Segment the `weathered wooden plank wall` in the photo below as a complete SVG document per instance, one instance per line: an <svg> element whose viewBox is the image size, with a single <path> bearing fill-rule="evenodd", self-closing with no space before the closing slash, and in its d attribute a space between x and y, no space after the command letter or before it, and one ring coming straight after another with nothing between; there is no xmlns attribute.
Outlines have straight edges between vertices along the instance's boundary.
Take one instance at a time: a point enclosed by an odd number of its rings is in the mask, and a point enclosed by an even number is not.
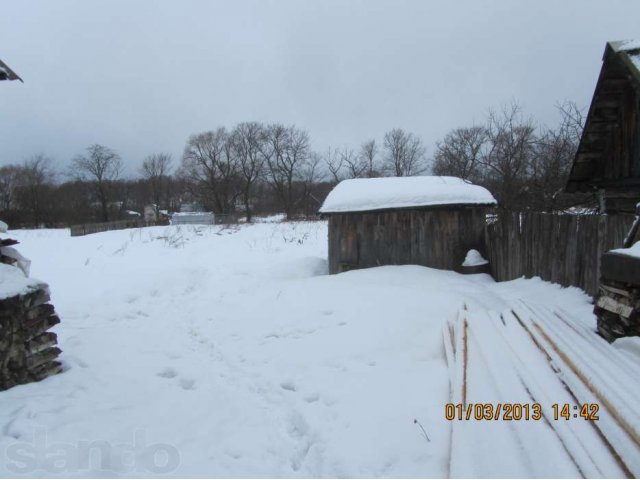
<svg viewBox="0 0 640 480"><path fill-rule="evenodd" d="M450 270L458 270L468 250L474 248L484 253L484 230L486 213L484 208L472 207L412 209L334 214L329 215L329 273L337 273L354 268L360 268L384 265L414 264Z"/></svg>
<svg viewBox="0 0 640 480"><path fill-rule="evenodd" d="M634 215L568 215L537 213L527 213L504 213L493 223L487 226L485 243L493 277L498 281L511 280L522 276L529 277L538 276L543 279L566 286L574 285L581 288L591 295L597 294L600 275L600 255L611 249L621 247L624 239L634 220Z"/></svg>

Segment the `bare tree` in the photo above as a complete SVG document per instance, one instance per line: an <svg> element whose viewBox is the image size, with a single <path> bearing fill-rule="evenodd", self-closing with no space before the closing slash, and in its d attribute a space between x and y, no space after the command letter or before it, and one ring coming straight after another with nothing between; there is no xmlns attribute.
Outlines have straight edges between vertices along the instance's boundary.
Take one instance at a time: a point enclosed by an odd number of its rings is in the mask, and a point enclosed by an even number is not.
<svg viewBox="0 0 640 480"><path fill-rule="evenodd" d="M540 211L553 211L572 206L576 201L576 196L563 195L567 180L580 140L584 123L584 113L574 102L565 102L556 106L560 112L561 120L557 127L544 129L538 136L535 146L535 154L531 162L530 171L529 187L532 193L530 202L533 209Z"/></svg>
<svg viewBox="0 0 640 480"><path fill-rule="evenodd" d="M81 180L91 182L94 188L94 192L101 208L101 216L103 221L109 221L109 205L113 183L119 178L122 168L122 162L120 156L110 148L97 144L87 147L86 154L75 157L72 161L72 175Z"/></svg>
<svg viewBox="0 0 640 480"><path fill-rule="evenodd" d="M486 129L488 148L477 161L484 169L484 182L496 196L500 206L505 209L514 210L525 209L527 205L527 199L530 193L527 186L527 181L532 160L535 152L536 130L532 120L523 118L520 106L515 103L505 107L500 112L490 111Z"/></svg>
<svg viewBox="0 0 640 480"><path fill-rule="evenodd" d="M253 194L254 186L264 174L264 167L266 159L263 153L265 149L263 145L266 141L266 135L265 130L262 124L255 122L245 122L236 126L231 135L231 143L233 150L233 154L238 163L241 182L242 199L247 222L251 222L252 218L252 209L251 205Z"/></svg>
<svg viewBox="0 0 640 480"><path fill-rule="evenodd" d="M19 185L17 198L21 206L31 218L31 224L36 227L41 226L45 219L45 212L50 209L49 196L49 192L54 180L54 174L51 164L51 160L43 154L35 154L24 162L20 171L18 184Z"/></svg>
<svg viewBox="0 0 640 480"><path fill-rule="evenodd" d="M447 175L475 181L479 179L479 161L487 142L487 133L485 128L480 126L473 126L465 128L457 128L448 133L442 141L436 143L436 148L432 170L435 175Z"/></svg>
<svg viewBox="0 0 640 480"><path fill-rule="evenodd" d="M310 153L309 136L307 132L299 129L294 126L286 127L280 124L274 124L267 127L267 141L264 147L265 155L268 167L268 180L279 199L288 219L292 219L296 207L295 182L300 180L302 169L309 160Z"/></svg>
<svg viewBox="0 0 640 480"><path fill-rule="evenodd" d="M315 185L322 180L323 176L319 171L319 167L323 157L315 152L311 152L308 158L304 163L301 169L302 199L304 207L304 214L308 217L318 210L321 206L322 200L318 198L312 192Z"/></svg>
<svg viewBox="0 0 640 480"><path fill-rule="evenodd" d="M379 168L376 160L378 152L378 148L374 138L363 143L361 146L359 155L362 162L366 163L366 169L365 176L369 178L377 177L381 175Z"/></svg>
<svg viewBox="0 0 640 480"><path fill-rule="evenodd" d="M348 178L359 178L366 177L367 169L368 166L364 158L358 155L350 148L344 147L339 153L346 170Z"/></svg>
<svg viewBox="0 0 640 480"><path fill-rule="evenodd" d="M232 154L230 138L225 128L221 127L216 130L193 135L189 138L183 154L182 165L182 175L191 182L194 188L194 195L202 201L205 205L213 207L217 213L227 214L234 210L236 198L240 195L238 181L239 174L237 161Z"/></svg>
<svg viewBox="0 0 640 480"><path fill-rule="evenodd" d="M329 146L328 150L324 156L324 160L331 175L333 182L338 183L342 180L343 157L339 154L337 149L333 149Z"/></svg>
<svg viewBox="0 0 640 480"><path fill-rule="evenodd" d="M425 148L418 137L399 128L396 128L386 133L384 137L384 146L386 154L385 159L385 169L395 176L409 176L416 175L424 171L423 161L425 152Z"/></svg>
<svg viewBox="0 0 640 480"><path fill-rule="evenodd" d="M164 199L166 198L168 189L168 182L172 166L172 158L170 154L164 153L155 153L148 156L144 159L140 170L143 177L148 182L149 191L156 215L156 219L160 218L160 210Z"/></svg>
<svg viewBox="0 0 640 480"><path fill-rule="evenodd" d="M8 165L0 167L0 212L7 212L11 210L15 207L16 196L16 192L19 182L19 178L21 171L21 167L17 165Z"/></svg>

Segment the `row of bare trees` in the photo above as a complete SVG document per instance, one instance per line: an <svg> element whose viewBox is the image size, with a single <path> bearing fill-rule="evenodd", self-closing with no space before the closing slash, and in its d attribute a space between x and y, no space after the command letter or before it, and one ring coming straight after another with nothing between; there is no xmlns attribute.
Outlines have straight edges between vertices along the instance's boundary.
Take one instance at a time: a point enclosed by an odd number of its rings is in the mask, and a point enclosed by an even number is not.
<svg viewBox="0 0 640 480"><path fill-rule="evenodd" d="M185 179L195 197L218 212L229 213L240 203L247 221L251 221L255 187L262 184L269 187L281 209L289 219L299 212L309 213L309 206L320 207L321 200L314 195L314 187L322 182L335 183L346 178L375 177L384 175L403 176L415 175L425 171L425 149L420 138L401 129L393 129L385 134L381 153L374 139L366 141L357 153L347 147L340 149L329 149L323 156L311 150L309 133L294 126L275 124L264 125L256 122L247 122L236 125L231 131L223 127L191 136L186 145L178 175Z"/></svg>
<svg viewBox="0 0 640 480"><path fill-rule="evenodd" d="M119 219L152 205L158 217L161 210L176 211L184 203L194 203L220 214L242 212L249 222L255 213L284 212L289 219L298 214L313 215L332 186L343 179L416 175L426 173L456 176L486 186L506 209L551 211L565 208L581 200L562 193L582 130L583 114L574 104L566 103L559 106L562 121L553 128L536 125L532 119L525 117L517 103L489 113L482 124L454 129L436 144L431 158L426 158L426 147L417 135L398 128L388 131L379 144L374 138L363 142L359 148L330 148L321 154L312 151L309 133L295 126L243 122L230 129L223 127L192 135L187 140L181 159L176 163L168 153L152 153L141 161L136 179L122 179L123 162L118 153L103 145L92 145L72 159L66 172L55 172L51 162L45 155L35 155L22 163L0 167L0 217L17 226L59 225Z"/></svg>
<svg viewBox="0 0 640 480"><path fill-rule="evenodd" d="M241 205L247 220L251 221L256 187L261 183L268 185L289 219L300 209L300 203L309 198L310 186L319 181L318 172L319 156L311 151L309 134L294 126L286 126L279 124L265 125L255 122L238 123L230 132L224 127L190 136L187 142L178 175L185 179L192 195L205 205L221 213L230 213Z"/></svg>
<svg viewBox="0 0 640 480"><path fill-rule="evenodd" d="M426 150L422 141L419 137L412 133L397 128L385 133L381 152L375 139L364 141L357 152L348 147L328 149L324 156L324 161L332 181L338 182L344 179L357 178L368 178L386 176L411 176L420 174L427 171L425 156Z"/></svg>
<svg viewBox="0 0 640 480"><path fill-rule="evenodd" d="M432 166L433 174L457 176L485 186L493 193L502 207L511 210L555 211L563 209L585 201L583 197L570 196L563 193L567 179L581 136L584 120L582 111L573 103L567 102L557 106L562 119L557 127L537 126L533 120L524 116L519 105L515 104L504 107L499 111L491 111L483 124L453 129L436 145Z"/></svg>

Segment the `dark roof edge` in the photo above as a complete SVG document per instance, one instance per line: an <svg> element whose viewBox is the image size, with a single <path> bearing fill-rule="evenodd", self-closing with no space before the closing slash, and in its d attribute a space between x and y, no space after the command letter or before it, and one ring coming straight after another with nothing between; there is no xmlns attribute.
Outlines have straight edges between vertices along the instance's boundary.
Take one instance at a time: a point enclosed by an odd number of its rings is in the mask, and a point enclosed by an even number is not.
<svg viewBox="0 0 640 480"><path fill-rule="evenodd" d="M20 82L24 83L23 79L5 63L1 60L0 61L0 68L1 68L7 71L8 75L8 80L19 80Z"/></svg>

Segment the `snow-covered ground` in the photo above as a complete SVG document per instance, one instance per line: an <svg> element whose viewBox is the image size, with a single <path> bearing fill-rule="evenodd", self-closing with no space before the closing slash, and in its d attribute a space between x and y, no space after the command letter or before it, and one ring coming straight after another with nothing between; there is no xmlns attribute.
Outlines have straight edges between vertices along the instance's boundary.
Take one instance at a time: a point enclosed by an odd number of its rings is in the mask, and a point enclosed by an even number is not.
<svg viewBox="0 0 640 480"><path fill-rule="evenodd" d="M326 222L271 223L228 228L179 226L124 230L71 238L67 230L11 231L22 254L32 259L31 275L48 282L62 323L56 327L66 372L36 384L23 385L0 393L0 475L59 476L151 475L237 477L344 477L441 477L449 474L451 424L444 419L444 405L449 401L450 387L442 337L443 325L462 307L500 311L519 298L565 309L594 329L589 298L577 289L565 289L535 279L496 283L487 275L468 276L416 266L389 266L328 276ZM429 443L413 419L417 419L431 438ZM571 470L558 466L559 475Z"/></svg>

